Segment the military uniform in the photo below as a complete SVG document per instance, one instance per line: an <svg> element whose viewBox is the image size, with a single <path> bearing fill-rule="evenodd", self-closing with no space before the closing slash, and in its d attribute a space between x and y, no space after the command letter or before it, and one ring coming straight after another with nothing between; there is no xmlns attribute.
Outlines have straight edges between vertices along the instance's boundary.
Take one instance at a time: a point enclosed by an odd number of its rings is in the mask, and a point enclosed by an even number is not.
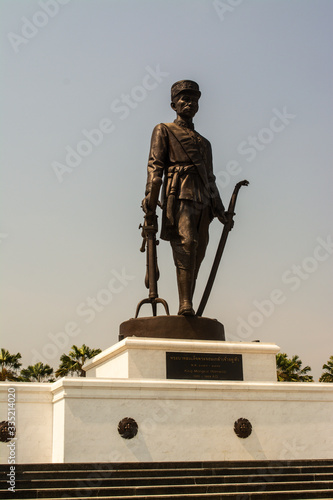
<svg viewBox="0 0 333 500"><path fill-rule="evenodd" d="M146 189L146 196L150 192L152 181L155 177L164 177L162 192L162 205L163 209L161 235L162 239L170 241L173 251L174 260L177 270L178 285L180 298L180 312L185 298L186 303L192 303L192 297L197 276L201 263L204 257L209 238L208 233L209 225L214 216L224 217L224 208L215 181L212 164L212 154L210 142L195 131L192 123L186 122L179 117L172 123L161 123L153 129L148 165L148 173Z"/></svg>

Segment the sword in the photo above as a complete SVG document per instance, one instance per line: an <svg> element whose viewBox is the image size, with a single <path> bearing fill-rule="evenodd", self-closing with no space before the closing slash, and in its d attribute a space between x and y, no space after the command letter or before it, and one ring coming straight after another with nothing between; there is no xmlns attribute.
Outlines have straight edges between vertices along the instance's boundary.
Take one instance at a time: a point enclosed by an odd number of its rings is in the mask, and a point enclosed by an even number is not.
<svg viewBox="0 0 333 500"><path fill-rule="evenodd" d="M232 195L230 201L227 213L227 222L224 226L223 230L217 250L211 271L200 303L197 311L196 316L201 316L204 310L211 292L213 284L215 280L217 272L222 256L226 243L229 233L233 226L233 218L235 214L234 210L236 204L238 193L242 185L243 186L248 186L249 183L246 179L237 183L235 187Z"/></svg>

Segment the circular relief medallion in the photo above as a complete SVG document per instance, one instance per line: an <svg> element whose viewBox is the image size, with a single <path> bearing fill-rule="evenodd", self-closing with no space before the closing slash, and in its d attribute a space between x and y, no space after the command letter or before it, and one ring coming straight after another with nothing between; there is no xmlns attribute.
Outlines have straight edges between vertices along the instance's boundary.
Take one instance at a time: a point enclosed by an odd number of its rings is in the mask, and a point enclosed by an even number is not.
<svg viewBox="0 0 333 500"><path fill-rule="evenodd" d="M245 418L239 418L234 424L234 431L238 437L243 438L247 438L252 432L252 426L250 422L250 421Z"/></svg>
<svg viewBox="0 0 333 500"><path fill-rule="evenodd" d="M135 437L138 431L138 425L134 419L132 418L126 417L121 420L118 425L118 431L122 438L127 439L131 439Z"/></svg>
<svg viewBox="0 0 333 500"><path fill-rule="evenodd" d="M16 433L15 425L11 425L8 421L1 421L0 424L0 441L3 442L7 442L11 440L15 437Z"/></svg>

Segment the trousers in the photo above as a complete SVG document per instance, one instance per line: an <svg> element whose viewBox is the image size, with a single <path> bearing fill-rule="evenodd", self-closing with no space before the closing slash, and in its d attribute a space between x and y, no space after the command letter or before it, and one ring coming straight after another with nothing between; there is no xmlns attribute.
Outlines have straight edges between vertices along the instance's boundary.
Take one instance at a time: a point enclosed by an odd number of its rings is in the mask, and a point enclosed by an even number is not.
<svg viewBox="0 0 333 500"><path fill-rule="evenodd" d="M174 262L177 268L193 272L192 279L196 280L201 263L204 258L209 239L209 225L212 219L212 212L210 206L188 200L177 200L175 212L175 231L173 236L170 240L173 253Z"/></svg>

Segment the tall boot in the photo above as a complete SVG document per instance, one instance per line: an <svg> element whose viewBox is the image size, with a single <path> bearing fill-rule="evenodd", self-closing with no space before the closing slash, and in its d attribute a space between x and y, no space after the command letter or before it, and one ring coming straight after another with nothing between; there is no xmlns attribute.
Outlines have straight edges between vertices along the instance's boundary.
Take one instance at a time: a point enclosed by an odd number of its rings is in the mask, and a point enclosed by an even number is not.
<svg viewBox="0 0 333 500"><path fill-rule="evenodd" d="M193 299L196 284L197 276L198 273L195 273L193 277L192 284L192 297Z"/></svg>
<svg viewBox="0 0 333 500"><path fill-rule="evenodd" d="M193 277L193 271L182 269L177 268L177 279L179 295L179 310L178 315L194 316L195 312L192 306L192 299Z"/></svg>

